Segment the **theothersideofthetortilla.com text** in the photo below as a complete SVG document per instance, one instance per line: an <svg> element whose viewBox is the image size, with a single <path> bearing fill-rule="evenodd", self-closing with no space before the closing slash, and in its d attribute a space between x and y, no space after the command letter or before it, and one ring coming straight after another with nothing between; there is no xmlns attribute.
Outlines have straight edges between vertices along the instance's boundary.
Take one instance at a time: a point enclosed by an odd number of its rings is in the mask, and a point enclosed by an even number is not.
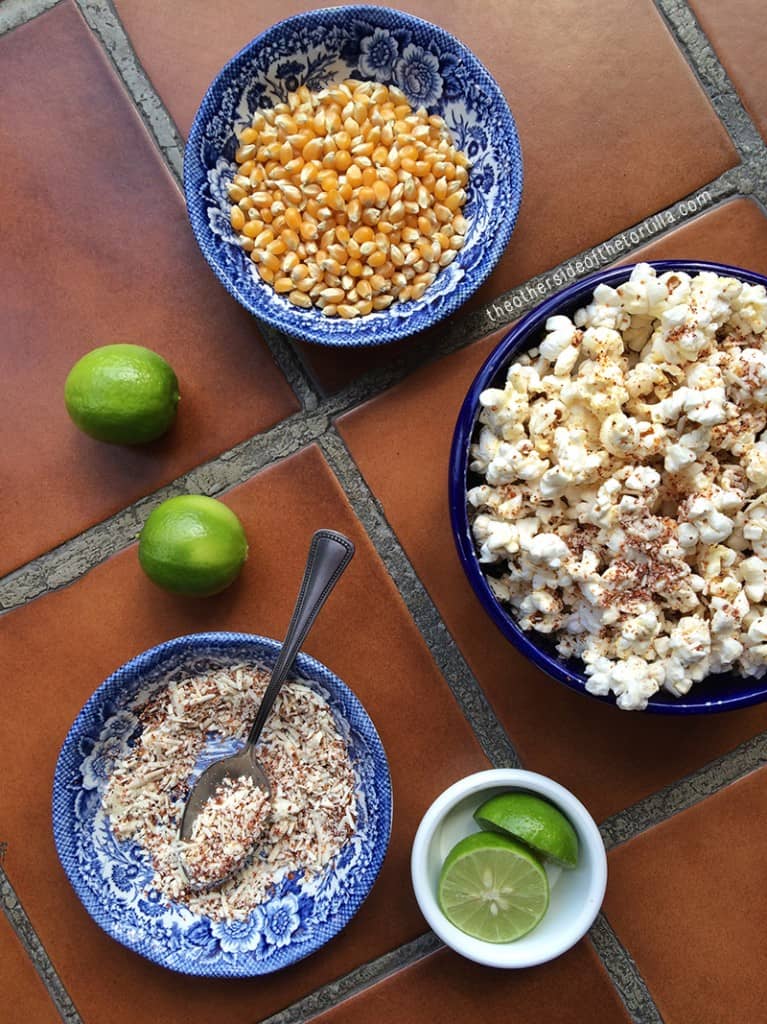
<svg viewBox="0 0 767 1024"><path fill-rule="evenodd" d="M674 225L679 217L685 217L700 211L711 203L711 194L704 190L693 198L679 203L677 213L667 210L649 217L639 225L622 233L611 240L597 245L591 252L565 263L555 271L534 282L526 284L515 290L513 294L491 303L486 310L487 316L491 323L504 322L532 303L540 301L555 289L561 288L588 272L597 270L614 260L619 259L633 247Z"/></svg>

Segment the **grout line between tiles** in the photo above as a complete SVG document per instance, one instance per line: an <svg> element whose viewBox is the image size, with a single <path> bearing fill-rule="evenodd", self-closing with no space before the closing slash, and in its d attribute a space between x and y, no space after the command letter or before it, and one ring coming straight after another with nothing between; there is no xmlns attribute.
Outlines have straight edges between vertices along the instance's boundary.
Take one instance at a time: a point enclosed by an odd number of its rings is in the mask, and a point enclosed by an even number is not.
<svg viewBox="0 0 767 1024"><path fill-rule="evenodd" d="M601 911L589 932L589 937L615 988L634 1024L663 1024L663 1019L635 962L618 938Z"/></svg>
<svg viewBox="0 0 767 1024"><path fill-rule="evenodd" d="M4 0L0 9L0 36L36 18L40 15L53 8L61 0Z"/></svg>
<svg viewBox="0 0 767 1024"><path fill-rule="evenodd" d="M151 136L156 142L176 182L180 185L182 180L184 143L176 126L159 96L154 89L131 44L113 5L109 0L75 0L84 20L100 42L120 79L124 84Z"/></svg>
<svg viewBox="0 0 767 1024"><path fill-rule="evenodd" d="M767 763L767 731L744 742L734 749L702 767L684 778L673 783L609 817L600 826L600 832L608 851L621 844L635 838L642 833L700 802L731 784L740 780Z"/></svg>
<svg viewBox="0 0 767 1024"><path fill-rule="evenodd" d="M0 899L4 913L46 988L56 1008L65 1024L84 1024L76 1009L12 886L4 869L0 866Z"/></svg>
<svg viewBox="0 0 767 1024"><path fill-rule="evenodd" d="M442 948L443 944L432 932L428 932L331 982L283 1010L263 1020L260 1024L303 1024L391 976L400 970L409 967Z"/></svg>
<svg viewBox="0 0 767 1024"><path fill-rule="evenodd" d="M696 77L701 87L708 97L740 156L747 163L758 162L763 180L767 159L767 148L759 132L745 108L726 70L719 60L711 43L703 30L687 0L655 0L655 4Z"/></svg>
<svg viewBox="0 0 767 1024"><path fill-rule="evenodd" d="M197 493L217 496L318 439L329 425L328 415L319 410L295 414L264 433L240 443L222 455L193 469L103 521L0 579L0 614L6 613L44 594L54 592L82 577L86 572L135 541L150 508L174 494Z"/></svg>
<svg viewBox="0 0 767 1024"><path fill-rule="evenodd" d="M332 428L319 439L320 447L372 542L420 631L435 661L484 751L494 767L520 767L518 755L425 588L340 436Z"/></svg>

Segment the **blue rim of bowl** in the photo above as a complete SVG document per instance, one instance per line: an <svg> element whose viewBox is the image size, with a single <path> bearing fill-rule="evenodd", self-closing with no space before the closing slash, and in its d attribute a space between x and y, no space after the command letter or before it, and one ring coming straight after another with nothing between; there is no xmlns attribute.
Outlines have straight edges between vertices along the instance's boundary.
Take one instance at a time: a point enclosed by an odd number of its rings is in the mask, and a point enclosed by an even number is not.
<svg viewBox="0 0 767 1024"><path fill-rule="evenodd" d="M521 628L495 597L480 566L469 524L467 504L469 448L477 425L480 393L498 382L513 359L542 340L546 319L561 312L570 315L588 300L597 284L615 286L627 280L637 262L594 273L574 283L546 300L523 317L501 340L477 373L459 411L451 448L449 466L449 507L452 532L463 569L484 610L506 638L537 667L554 679L577 692L615 707L614 697L590 694L585 687L585 675L576 668L581 664L576 658L566 661L556 654L543 636L535 643ZM693 686L687 695L678 698L662 690L650 698L646 711L668 715L696 714L734 710L758 704L767 699L767 677L757 680L726 673L710 676ZM658 274L674 270L692 274L709 271L767 287L767 277L743 268L715 262L679 259L642 262L654 267ZM735 684L739 692L718 695L718 688Z"/></svg>
<svg viewBox="0 0 767 1024"><path fill-rule="evenodd" d="M198 246L215 275L230 295L258 319L279 330L283 329L267 311L254 308L250 295L237 288L209 257L206 242L209 232L207 219L197 200L191 167L197 158L208 112L220 79L230 68L234 68L246 59L252 49L266 41L271 34L294 21L311 17L328 20L341 16L374 17L386 13L413 23L434 33L438 39L445 38L465 53L485 79L482 83L488 93L495 93L508 119L508 143L510 150L512 181L511 201L508 215L498 228L488 248L486 258L472 276L470 291L465 295L457 288L441 305L423 311L422 321L410 331L407 326L411 320L404 318L395 322L383 317L374 338L358 341L323 335L321 319L307 318L307 331L291 335L299 340L336 348L375 347L411 336L430 327L454 313L485 281L501 258L514 230L521 203L524 176L521 146L515 120L503 93L490 72L474 53L462 41L436 24L396 8L365 5L343 5L338 7L326 7L297 14L274 24L255 37L224 64L207 89L195 115L184 150L183 183L187 212ZM319 331L312 326L319 323ZM253 287L259 287L254 280Z"/></svg>
<svg viewBox="0 0 767 1024"><path fill-rule="evenodd" d="M381 811L382 833L371 863L371 878L368 890L351 898L339 909L325 939L299 956L265 972L249 969L246 953L226 970L215 974L170 962L170 954L165 959L151 955L141 948L142 935L134 941L111 927L111 919L105 917L98 897L68 864L74 863L75 843L69 826L70 815L67 805L67 782L64 775L73 747L77 742L90 713L100 707L105 695L119 685L125 673L135 670L139 672L150 670L175 653L196 647L207 654L219 648L223 653L237 645L252 646L257 657L266 652L276 657L282 645L280 641L259 635L234 632L216 631L183 635L161 643L140 653L121 665L98 686L77 715L62 745L56 765L52 790L52 819L54 840L59 861L74 891L91 917L111 938L151 961L179 973L197 976L234 977L256 977L287 967L311 955L333 938L351 921L372 890L388 850L393 818L393 795L387 758L378 732L360 700L348 686L325 665L305 653L297 654L291 673L308 680L330 681L342 696L347 723L366 741L374 762Z"/></svg>

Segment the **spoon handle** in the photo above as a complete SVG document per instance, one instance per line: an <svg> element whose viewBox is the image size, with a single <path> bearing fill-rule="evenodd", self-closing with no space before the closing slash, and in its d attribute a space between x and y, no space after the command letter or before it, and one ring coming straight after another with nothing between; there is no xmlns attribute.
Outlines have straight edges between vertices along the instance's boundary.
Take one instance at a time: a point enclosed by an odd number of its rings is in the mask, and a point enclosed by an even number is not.
<svg viewBox="0 0 767 1024"><path fill-rule="evenodd" d="M247 746L253 746L257 742L280 688L286 677L298 652L323 605L349 563L355 551L353 542L339 533L327 530L318 530L312 538L302 584L282 648L247 740Z"/></svg>

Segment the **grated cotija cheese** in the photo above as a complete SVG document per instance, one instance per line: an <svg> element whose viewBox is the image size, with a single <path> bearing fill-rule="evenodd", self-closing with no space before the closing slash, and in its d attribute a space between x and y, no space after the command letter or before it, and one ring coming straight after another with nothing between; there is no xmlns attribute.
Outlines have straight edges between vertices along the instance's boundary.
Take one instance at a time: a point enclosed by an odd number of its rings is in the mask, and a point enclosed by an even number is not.
<svg viewBox="0 0 767 1024"><path fill-rule="evenodd" d="M180 856L185 874L195 888L209 887L221 882L239 868L254 851L268 823L271 807L269 796L250 776L243 775L237 778L225 777L202 806L193 824L191 836L188 841L183 842Z"/></svg>

